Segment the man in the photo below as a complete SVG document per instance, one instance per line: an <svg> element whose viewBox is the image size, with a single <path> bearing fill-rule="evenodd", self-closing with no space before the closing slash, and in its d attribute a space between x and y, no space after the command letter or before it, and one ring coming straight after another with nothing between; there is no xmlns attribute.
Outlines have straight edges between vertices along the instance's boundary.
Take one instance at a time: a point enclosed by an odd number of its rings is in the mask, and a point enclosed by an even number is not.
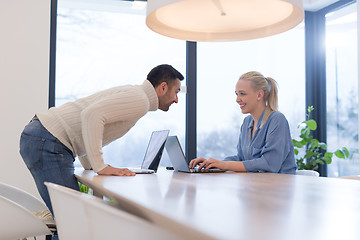
<svg viewBox="0 0 360 240"><path fill-rule="evenodd" d="M96 93L87 97L79 99L73 102L69 102L59 107L50 108L47 112L37 114L25 128L20 138L20 153L35 181L40 194L52 213L50 199L44 182L53 182L79 191L78 183L74 175L74 160L77 155L84 169L92 169L100 175L132 176L136 174L125 168L116 168L105 164L102 155L102 147L119 138L128 132L130 128L134 126L137 121L149 111L163 110L167 112L171 104L179 102L177 95L180 90L180 81L184 79L183 75L171 66L164 64L156 67L151 70L142 85L129 85L116 87Z"/></svg>

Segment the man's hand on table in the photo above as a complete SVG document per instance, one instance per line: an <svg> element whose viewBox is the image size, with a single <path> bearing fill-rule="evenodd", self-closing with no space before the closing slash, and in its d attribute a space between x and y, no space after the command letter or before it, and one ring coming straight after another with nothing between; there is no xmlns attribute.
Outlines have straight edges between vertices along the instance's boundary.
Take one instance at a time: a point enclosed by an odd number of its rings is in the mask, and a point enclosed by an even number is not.
<svg viewBox="0 0 360 240"><path fill-rule="evenodd" d="M97 173L97 174L101 175L105 175L122 176L133 176L137 175L128 169L126 168L117 168L109 166L108 166L98 172Z"/></svg>

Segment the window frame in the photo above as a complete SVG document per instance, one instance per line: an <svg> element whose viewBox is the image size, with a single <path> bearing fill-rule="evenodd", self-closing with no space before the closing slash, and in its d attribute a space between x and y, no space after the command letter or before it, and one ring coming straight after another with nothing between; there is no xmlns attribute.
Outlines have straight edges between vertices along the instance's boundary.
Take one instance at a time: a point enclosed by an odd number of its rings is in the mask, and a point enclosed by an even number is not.
<svg viewBox="0 0 360 240"><path fill-rule="evenodd" d="M356 0L341 0L315 12L305 11L305 59L306 63L305 67L306 75L305 84L306 82L305 93L306 99L305 114L307 111L307 106L314 106L314 110L312 114L313 119L318 123L318 128L312 133L313 137L317 139L321 142L327 143L327 106L326 91L321 91L326 88L326 57L325 38L326 18L326 14L336 11L356 2ZM327 164L320 165L318 171L321 176L327 177Z"/></svg>

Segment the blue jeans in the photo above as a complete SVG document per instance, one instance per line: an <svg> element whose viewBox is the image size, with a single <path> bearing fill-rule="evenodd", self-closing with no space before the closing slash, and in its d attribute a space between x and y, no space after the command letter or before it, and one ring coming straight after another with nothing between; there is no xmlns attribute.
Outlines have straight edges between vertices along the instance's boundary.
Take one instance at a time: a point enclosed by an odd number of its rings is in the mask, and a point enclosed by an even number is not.
<svg viewBox="0 0 360 240"><path fill-rule="evenodd" d="M31 173L35 181L38 190L42 198L49 209L53 214L50 198L44 182L49 182L54 183L80 191L79 188L78 182L74 175L74 157L72 152L63 144L49 132L44 127L39 120L31 120L31 122L26 126L21 135L20 142L20 153L24 161Z"/></svg>

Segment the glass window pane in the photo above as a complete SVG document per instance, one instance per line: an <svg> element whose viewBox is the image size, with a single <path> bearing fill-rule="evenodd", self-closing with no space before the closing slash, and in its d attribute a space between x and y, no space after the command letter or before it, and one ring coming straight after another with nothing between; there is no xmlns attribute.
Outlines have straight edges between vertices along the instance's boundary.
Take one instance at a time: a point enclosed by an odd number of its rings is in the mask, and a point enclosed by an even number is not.
<svg viewBox="0 0 360 240"><path fill-rule="evenodd" d="M339 159L333 156L333 163L328 166L328 176L332 177L359 174L358 137L358 106L357 59L357 17L356 4L353 4L339 10L326 15L326 67L327 89L327 136L328 150L333 151L342 147L347 147L350 152L350 159Z"/></svg>
<svg viewBox="0 0 360 240"><path fill-rule="evenodd" d="M305 119L305 61L304 38L304 23L284 33L265 38L238 42L216 43L198 43L198 121L197 128L198 144L197 153L199 157L211 157L222 159L227 156L236 154L236 147L242 121L247 115L243 115L236 101L235 90L235 85L240 75L249 71L257 71L266 76L274 78L279 84L279 109L289 121L292 137L298 136L297 124Z"/></svg>
<svg viewBox="0 0 360 240"><path fill-rule="evenodd" d="M56 106L113 86L129 84L140 84L145 80L148 73L152 68L160 64L171 64L185 76L185 41L171 39L155 33L148 29L145 23L146 11L146 3L120 1L114 2L111 6L98 4L93 8L90 3L74 3L59 0L57 27L56 92ZM179 93L179 103L172 106L168 112L157 111L149 113L139 120L137 124L122 138L110 144L103 149L105 162L114 166L135 166L141 164L152 130L170 129L170 135L177 135L183 142L185 131L185 94ZM168 159L165 158L161 165L168 165ZM184 79L182 86L187 85Z"/></svg>

